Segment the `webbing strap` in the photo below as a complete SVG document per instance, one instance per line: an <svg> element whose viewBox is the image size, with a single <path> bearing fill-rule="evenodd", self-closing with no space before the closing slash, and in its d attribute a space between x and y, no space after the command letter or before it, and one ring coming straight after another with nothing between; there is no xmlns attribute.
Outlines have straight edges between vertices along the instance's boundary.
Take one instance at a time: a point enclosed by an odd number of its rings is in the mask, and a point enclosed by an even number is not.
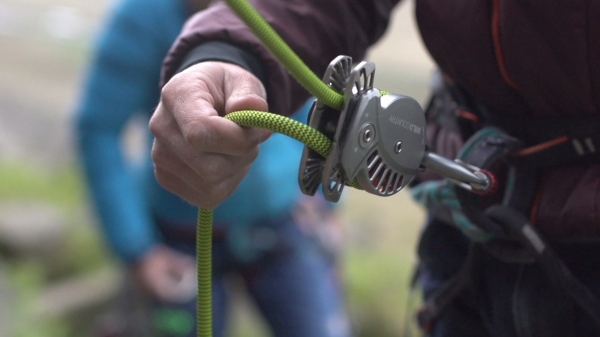
<svg viewBox="0 0 600 337"><path fill-rule="evenodd" d="M536 259L545 270L548 277L552 277L556 276L563 287L572 297L575 302L600 326L600 299L586 286L579 280L572 273L564 263L546 243L529 222L522 214L512 208L501 206L492 206L485 212L489 219L506 229L507 234L518 240L524 247L537 257Z"/></svg>
<svg viewBox="0 0 600 337"><path fill-rule="evenodd" d="M465 261L459 271L432 294L428 298L417 313L417 323L423 332L428 333L433 326L434 322L439 316L469 284L471 281L476 259L477 244L472 242L470 245Z"/></svg>
<svg viewBox="0 0 600 337"><path fill-rule="evenodd" d="M474 131L486 125L492 125L500 128L512 136L519 138L527 147L520 155L510 158L519 164L537 168L543 168L567 164L571 165L582 164L595 164L600 163L600 115L591 116L543 117L506 114L494 111L478 100L461 86L454 82L444 81L442 86L437 87L438 95L446 92L458 110L465 110L475 116L477 120L462 120L460 114L456 123L464 139L468 139Z"/></svg>

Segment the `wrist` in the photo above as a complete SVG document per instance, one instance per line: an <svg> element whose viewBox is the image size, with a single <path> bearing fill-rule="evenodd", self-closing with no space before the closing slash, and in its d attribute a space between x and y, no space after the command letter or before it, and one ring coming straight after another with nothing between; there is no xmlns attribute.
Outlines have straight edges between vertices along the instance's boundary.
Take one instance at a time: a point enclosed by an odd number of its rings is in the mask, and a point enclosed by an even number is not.
<svg viewBox="0 0 600 337"><path fill-rule="evenodd" d="M263 65L257 57L251 53L237 46L225 42L217 41L211 41L201 44L193 49L186 55L176 73L178 73L191 66L198 63L208 61L218 61L237 65L247 70L257 77L264 85L266 82L266 77Z"/></svg>

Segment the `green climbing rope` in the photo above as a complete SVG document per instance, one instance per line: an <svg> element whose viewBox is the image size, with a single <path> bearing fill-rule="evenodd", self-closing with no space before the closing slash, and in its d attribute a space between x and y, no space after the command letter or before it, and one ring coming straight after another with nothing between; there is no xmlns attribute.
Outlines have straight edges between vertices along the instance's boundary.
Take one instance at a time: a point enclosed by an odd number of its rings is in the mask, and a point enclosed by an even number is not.
<svg viewBox="0 0 600 337"><path fill-rule="evenodd" d="M197 334L198 337L212 337L212 262L213 214L212 210L205 210L199 209L198 216L196 239L197 278L197 297L196 304L197 312L196 316Z"/></svg>
<svg viewBox="0 0 600 337"><path fill-rule="evenodd" d="M342 95L329 87L314 74L252 6L245 0L225 0L236 13L253 31L302 86L326 105L338 110L343 107L344 100ZM212 337L212 233L213 211L199 209L197 229L197 246L196 250L198 267L197 274L198 289L197 308L197 333L199 337ZM243 126L250 127L259 127L287 135L304 143L310 148L326 158L330 151L331 143L327 137L318 131L304 124L282 116L270 113L258 111L238 111L229 114L225 117ZM353 187L360 188L355 180L347 184Z"/></svg>
<svg viewBox="0 0 600 337"><path fill-rule="evenodd" d="M198 218L196 244L198 294L197 301L197 336L208 337L212 336L212 234L213 214L211 210L199 209ZM290 118L268 112L244 110L230 113L224 117L242 126L249 127L259 127L287 135L305 144L325 158L330 152L331 142L325 135L313 128Z"/></svg>
<svg viewBox="0 0 600 337"><path fill-rule="evenodd" d="M307 125L284 116L271 113L258 111L245 110L231 113L224 117L229 119L239 125L247 127L257 127L269 130L283 134L293 138L305 144L312 149L325 158L327 157L330 151L331 141L325 135L313 128Z"/></svg>
<svg viewBox="0 0 600 337"><path fill-rule="evenodd" d="M225 0L228 4L236 13L252 30L261 40L302 86L326 105L338 110L342 109L343 105L343 96L329 87L319 79L265 20L246 0Z"/></svg>

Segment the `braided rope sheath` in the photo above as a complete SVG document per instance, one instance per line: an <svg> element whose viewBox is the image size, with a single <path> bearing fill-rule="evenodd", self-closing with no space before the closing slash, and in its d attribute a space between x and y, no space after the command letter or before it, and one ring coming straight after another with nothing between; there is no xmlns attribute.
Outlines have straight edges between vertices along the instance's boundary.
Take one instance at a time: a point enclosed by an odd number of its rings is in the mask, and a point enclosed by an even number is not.
<svg viewBox="0 0 600 337"><path fill-rule="evenodd" d="M301 85L325 104L335 109L340 110L343 106L343 96L329 87L317 77L265 20L246 0L225 0L228 4L245 23L251 28L253 32L268 48L286 68Z"/></svg>
<svg viewBox="0 0 600 337"><path fill-rule="evenodd" d="M199 209L198 216L196 239L197 273L197 284L198 290L196 306L197 310L197 336L203 336L212 337L212 264L213 212L209 210L205 210Z"/></svg>
<svg viewBox="0 0 600 337"><path fill-rule="evenodd" d="M317 130L302 123L283 116L271 113L258 111L243 110L230 113L224 117L229 119L239 125L247 127L258 127L283 134L293 138L305 144L325 158L327 157L330 151L331 141L323 134Z"/></svg>
<svg viewBox="0 0 600 337"><path fill-rule="evenodd" d="M242 126L249 127L257 127L269 130L283 134L295 139L301 142L325 158L328 157L331 147L331 141L323 134L317 130L307 125L284 116L266 112L249 110L243 110L230 113L224 117L229 119ZM346 183L346 185L362 190L356 179Z"/></svg>

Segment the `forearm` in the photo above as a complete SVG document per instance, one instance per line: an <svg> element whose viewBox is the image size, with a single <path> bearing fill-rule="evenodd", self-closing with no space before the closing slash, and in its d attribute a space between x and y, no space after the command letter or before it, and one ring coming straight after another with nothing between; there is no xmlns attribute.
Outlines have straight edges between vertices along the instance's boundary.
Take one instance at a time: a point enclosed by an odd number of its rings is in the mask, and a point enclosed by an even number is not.
<svg viewBox="0 0 600 337"><path fill-rule="evenodd" d="M362 59L368 47L376 41L385 32L392 9L399 0L374 1L352 0L298 0L293 2L283 1L256 0L252 3L256 8L309 67L320 77L331 60L340 54L350 55L356 60ZM287 115L299 107L309 96L253 34L224 3L220 3L193 17L187 24L165 61L163 69L163 82L169 79L177 70L190 51L197 46L210 41L226 41L256 56L262 64L266 74L265 85L268 95L268 100L271 111Z"/></svg>
<svg viewBox="0 0 600 337"><path fill-rule="evenodd" d="M136 261L150 249L155 243L154 227L147 207L144 203L140 188L135 183L132 172L128 170L125 164L117 135L103 134L97 130L90 130L80 126L78 130L78 143L85 176L93 204L99 219L101 229L112 251L121 259L128 263Z"/></svg>

